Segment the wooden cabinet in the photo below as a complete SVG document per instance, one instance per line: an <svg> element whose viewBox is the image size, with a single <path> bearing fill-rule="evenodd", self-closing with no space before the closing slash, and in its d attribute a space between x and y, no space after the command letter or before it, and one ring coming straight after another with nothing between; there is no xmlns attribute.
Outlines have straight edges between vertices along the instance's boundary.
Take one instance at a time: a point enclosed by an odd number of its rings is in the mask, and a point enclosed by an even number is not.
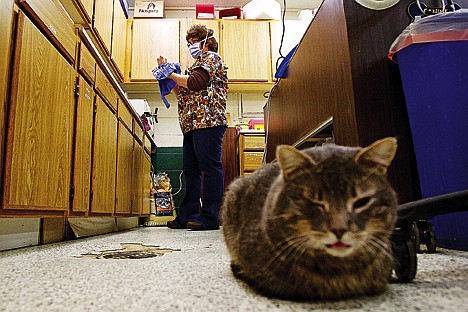
<svg viewBox="0 0 468 312"><path fill-rule="evenodd" d="M130 76L132 81L147 80L156 80L152 74L152 69L157 66L157 58L161 55L165 57L170 62L179 62L179 20L175 20L133 19L133 39Z"/></svg>
<svg viewBox="0 0 468 312"><path fill-rule="evenodd" d="M219 44L218 52L229 69L228 74L230 82L272 82L272 65L270 33L270 26L268 21L237 20L202 20L192 19L170 20L142 19L133 19L132 30L128 37L129 42L127 50L131 44L131 63L129 67L130 82L149 81L155 81L151 71L157 64L157 58L161 55L167 58L168 62L180 62L182 70L189 68L194 61L190 54L186 44L186 34L192 25L201 24L214 30L214 36Z"/></svg>
<svg viewBox="0 0 468 312"><path fill-rule="evenodd" d="M125 104L123 99L121 98L120 98L118 103L118 117L120 122L122 122L132 133L133 121L133 116L131 112L131 108L130 108Z"/></svg>
<svg viewBox="0 0 468 312"><path fill-rule="evenodd" d="M117 106L118 96L116 91L114 87L102 69L98 65L96 68L96 72L95 89L109 105L113 111L117 111Z"/></svg>
<svg viewBox="0 0 468 312"><path fill-rule="evenodd" d="M141 125L140 124L136 119L133 119L133 133L135 138L140 146L143 142L144 132Z"/></svg>
<svg viewBox="0 0 468 312"><path fill-rule="evenodd" d="M73 198L72 207L72 212L88 212L90 204L91 180L91 164L92 148L93 126L94 102L95 93L90 85L80 76L79 83L79 96L77 102L76 113L75 152L74 156L73 185L74 194Z"/></svg>
<svg viewBox="0 0 468 312"><path fill-rule="evenodd" d="M122 78L125 68L125 63L126 41L126 24L127 20L121 6L120 1L116 0L114 2L114 10L112 40L111 58L117 68L119 72Z"/></svg>
<svg viewBox="0 0 468 312"><path fill-rule="evenodd" d="M84 12L87 20L90 22L92 21L94 5L94 0L75 0L82 9ZM118 2L120 1L115 1Z"/></svg>
<svg viewBox="0 0 468 312"><path fill-rule="evenodd" d="M249 174L262 166L264 153L265 143L265 137L263 132L256 133L254 132L241 132L239 138L239 165L240 175L244 175Z"/></svg>
<svg viewBox="0 0 468 312"><path fill-rule="evenodd" d="M146 215L150 214L150 210L151 206L150 207L151 191L151 182L152 184L150 172L151 172L151 159L149 154L145 152L143 154L142 164L142 168L143 170L141 176L142 174L142 194L143 198L142 203L142 215Z"/></svg>
<svg viewBox="0 0 468 312"><path fill-rule="evenodd" d="M132 210L132 214L137 215L144 215L150 213L150 201L151 195L150 191L151 183L151 178L150 174L151 170L151 162L150 155L146 153L142 145L135 141L135 145L133 163L133 193Z"/></svg>
<svg viewBox="0 0 468 312"><path fill-rule="evenodd" d="M131 131L126 128L122 122L119 122L118 129L118 142L117 165L116 200L116 214L130 214L132 205L132 193L133 183L132 179L134 139Z"/></svg>
<svg viewBox="0 0 468 312"><path fill-rule="evenodd" d="M35 20L39 26L45 33L50 40L56 44L59 49L70 62L73 63L75 58L76 50L76 37L73 22L64 9L59 0L19 0L22 6Z"/></svg>
<svg viewBox="0 0 468 312"><path fill-rule="evenodd" d="M94 9L94 15L93 26L95 30L102 42L104 47L110 55L111 46L112 32L113 9L114 7L114 0L95 0Z"/></svg>
<svg viewBox="0 0 468 312"><path fill-rule="evenodd" d="M271 76L271 60L269 28L268 22L258 21L236 20L222 20L222 51L225 63L229 69L228 74L230 81L268 81Z"/></svg>
<svg viewBox="0 0 468 312"><path fill-rule="evenodd" d="M143 187L144 179L143 175L147 173L144 172L144 150L141 144L135 141L135 145L133 163L133 187L132 214L138 215L142 213L143 207Z"/></svg>
<svg viewBox="0 0 468 312"><path fill-rule="evenodd" d="M21 11L18 17L14 64L10 102L9 121L5 162L4 195L3 200L5 209L64 210L68 210L70 182L73 121L74 89L74 70L56 49L49 42L25 15Z"/></svg>
<svg viewBox="0 0 468 312"><path fill-rule="evenodd" d="M80 74L84 76L87 80L93 83L94 83L95 79L96 71L96 63L92 55L89 51L87 47L82 43L80 44L79 53L79 58L78 69Z"/></svg>
<svg viewBox="0 0 468 312"><path fill-rule="evenodd" d="M220 24L219 20L209 20L187 19L181 19L180 22L180 62L182 70L188 69L192 65L194 61L193 57L191 55L187 46L186 36L187 32L192 26L196 24L200 24L204 25L209 29L213 29L214 35L219 45L220 41Z"/></svg>
<svg viewBox="0 0 468 312"><path fill-rule="evenodd" d="M7 96L9 93L9 79L8 81L9 71L12 40L11 41L13 14L13 0L2 0L0 3L0 55L3 55L0 58L0 164L3 164L5 131L6 131L5 124L5 115L7 104ZM3 169L0 169L0 181L2 181Z"/></svg>
<svg viewBox="0 0 468 312"><path fill-rule="evenodd" d="M114 213L116 186L117 136L117 119L114 114L98 95L96 98L96 109L94 135L94 148L92 172L92 191L91 212L102 213Z"/></svg>

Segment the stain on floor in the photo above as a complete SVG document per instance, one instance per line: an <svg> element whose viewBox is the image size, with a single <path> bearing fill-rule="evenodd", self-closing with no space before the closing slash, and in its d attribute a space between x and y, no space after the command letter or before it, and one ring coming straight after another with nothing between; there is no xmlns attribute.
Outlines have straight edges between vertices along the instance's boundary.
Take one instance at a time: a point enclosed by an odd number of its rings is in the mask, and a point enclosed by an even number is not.
<svg viewBox="0 0 468 312"><path fill-rule="evenodd" d="M161 248L158 246L146 246L142 244L136 243L121 243L124 249L102 251L98 253L93 253L83 254L80 258L91 259L139 259L150 258L159 256L176 251L180 251L180 249Z"/></svg>

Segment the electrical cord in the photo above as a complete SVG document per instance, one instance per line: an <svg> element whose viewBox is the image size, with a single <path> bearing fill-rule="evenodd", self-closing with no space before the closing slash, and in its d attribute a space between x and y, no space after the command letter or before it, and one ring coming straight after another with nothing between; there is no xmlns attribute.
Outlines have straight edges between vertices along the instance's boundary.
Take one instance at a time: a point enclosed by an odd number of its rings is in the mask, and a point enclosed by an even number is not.
<svg viewBox="0 0 468 312"><path fill-rule="evenodd" d="M280 63L280 59L281 60L285 58L282 53L282 48L284 39L285 31L285 20L286 4L286 0L283 0L283 4L282 21L282 26L283 26L281 39L279 49L279 53L280 57L276 60L275 68L278 69Z"/></svg>
<svg viewBox="0 0 468 312"><path fill-rule="evenodd" d="M277 79L275 83L272 87L270 91L263 94L264 97L267 97L267 102L264 111L266 116L264 116L265 140L265 145L263 157L262 164L266 164L267 155L268 151L268 138L269 134L270 112L271 105L270 104L271 96L277 85L280 79ZM280 44L279 49L279 53L280 57L276 61L276 70L278 70L280 60L285 58L282 53L282 48L284 39L285 31L285 14L287 6L287 1L283 0L282 24L283 26Z"/></svg>

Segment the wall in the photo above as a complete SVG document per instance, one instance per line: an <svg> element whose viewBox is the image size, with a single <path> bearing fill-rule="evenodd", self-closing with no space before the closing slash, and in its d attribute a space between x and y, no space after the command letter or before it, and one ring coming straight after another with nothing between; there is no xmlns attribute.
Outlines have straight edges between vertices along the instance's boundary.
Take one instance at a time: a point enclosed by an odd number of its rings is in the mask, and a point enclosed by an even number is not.
<svg viewBox="0 0 468 312"><path fill-rule="evenodd" d="M158 147L181 147L183 138L180 128L178 118L176 97L172 94L165 96L171 105L170 108L166 108L158 93L128 93L129 99L146 99L151 107L151 111L154 112L156 107L158 108L158 122L155 126L155 142ZM230 126L234 126L239 123L243 122L247 123L250 118L257 118L263 116L263 107L266 101L262 94L254 93L228 93L227 111L230 115Z"/></svg>
<svg viewBox="0 0 468 312"><path fill-rule="evenodd" d="M167 109L156 91L149 93L128 93L128 99L146 99L151 107L151 111L154 112L156 107L158 108L158 122L155 128L155 142L158 147L178 147L182 146L183 137L179 126L177 110L177 102L176 97L172 94L166 96L167 100L171 103L171 107ZM247 123L250 118L259 118L263 117L263 108L267 99L260 93L228 93L227 110L230 116L230 126L234 126L240 123ZM195 17L195 10L191 9L171 8L166 8L165 13L165 18L191 18ZM299 20L299 9L286 10L285 19L289 21ZM299 41L302 36L297 34L298 29L293 30L286 24L286 32L285 36L293 36L295 40ZM310 9L314 9L320 5L321 1L312 1ZM290 49L290 47L283 46L282 52L285 56ZM130 18L134 15L131 7L128 14ZM306 27L302 27L299 32L306 30ZM304 20L305 23L310 23L308 21Z"/></svg>

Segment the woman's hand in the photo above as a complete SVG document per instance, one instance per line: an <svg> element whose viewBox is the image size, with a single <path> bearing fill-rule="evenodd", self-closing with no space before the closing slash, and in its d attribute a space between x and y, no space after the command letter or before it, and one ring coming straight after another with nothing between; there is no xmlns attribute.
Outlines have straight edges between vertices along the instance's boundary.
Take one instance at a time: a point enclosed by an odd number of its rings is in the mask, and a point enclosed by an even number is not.
<svg viewBox="0 0 468 312"><path fill-rule="evenodd" d="M157 62L159 66L160 65L167 63L167 59L162 56L159 56L159 58L157 58Z"/></svg>

